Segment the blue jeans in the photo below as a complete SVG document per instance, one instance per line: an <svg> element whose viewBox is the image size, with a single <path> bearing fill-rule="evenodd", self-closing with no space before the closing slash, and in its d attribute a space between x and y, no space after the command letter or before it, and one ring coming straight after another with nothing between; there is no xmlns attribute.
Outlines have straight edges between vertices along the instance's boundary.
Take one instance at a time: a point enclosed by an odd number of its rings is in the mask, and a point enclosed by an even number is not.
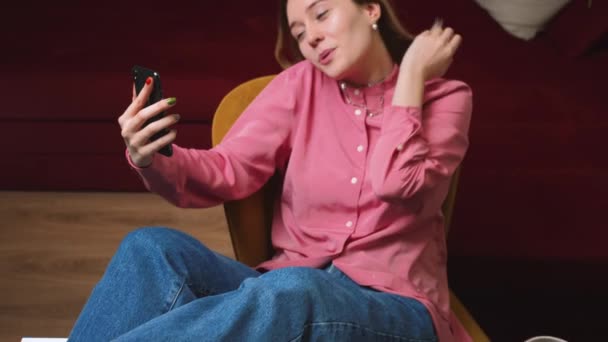
<svg viewBox="0 0 608 342"><path fill-rule="evenodd" d="M165 228L142 228L131 233L124 239L101 280L93 290L70 335L69 341L307 341L437 341L430 314L421 303L413 299L361 287L331 264L323 269L300 267L289 267L261 273L243 264L211 251L193 238L181 232Z"/></svg>

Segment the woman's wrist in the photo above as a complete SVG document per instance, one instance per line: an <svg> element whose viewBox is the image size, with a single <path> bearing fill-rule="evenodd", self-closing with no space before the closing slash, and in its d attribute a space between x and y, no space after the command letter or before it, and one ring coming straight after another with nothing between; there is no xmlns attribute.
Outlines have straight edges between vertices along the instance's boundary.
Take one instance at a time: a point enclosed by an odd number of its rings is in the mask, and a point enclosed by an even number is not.
<svg viewBox="0 0 608 342"><path fill-rule="evenodd" d="M152 164L153 160L153 156L151 156L147 158L136 158L134 159L130 149L128 147L127 150L127 158L131 165L139 169L142 169L147 168Z"/></svg>
<svg viewBox="0 0 608 342"><path fill-rule="evenodd" d="M420 107L422 106L424 91L424 84L425 80L423 72L418 68L403 63L400 69L398 78L392 103L395 106L400 106L405 107L409 106Z"/></svg>

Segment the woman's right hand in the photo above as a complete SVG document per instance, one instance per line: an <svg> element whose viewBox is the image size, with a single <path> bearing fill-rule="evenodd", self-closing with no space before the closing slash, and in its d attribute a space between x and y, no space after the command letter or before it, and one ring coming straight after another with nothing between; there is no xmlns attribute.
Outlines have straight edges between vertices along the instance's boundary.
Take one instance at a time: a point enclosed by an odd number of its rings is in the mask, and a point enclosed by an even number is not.
<svg viewBox="0 0 608 342"><path fill-rule="evenodd" d="M133 164L138 167L143 168L149 166L152 162L155 153L163 147L173 142L176 137L176 130L172 129L165 135L154 141L150 142L150 138L158 132L173 125L179 121L180 117L178 114L172 114L151 123L143 128L143 126L147 120L172 107L175 103L175 99L164 99L146 107L145 106L152 90L152 85L153 79L149 78L137 97L135 91L135 86L133 86L133 93L132 102L118 120L121 130L121 134L125 142L130 157Z"/></svg>
<svg viewBox="0 0 608 342"><path fill-rule="evenodd" d="M451 27L444 28L442 20L437 19L430 30L426 30L417 35L407 50L401 63L403 72L414 72L422 76L424 81L439 77L443 77L452 63L454 56L462 42L462 36L455 33Z"/></svg>

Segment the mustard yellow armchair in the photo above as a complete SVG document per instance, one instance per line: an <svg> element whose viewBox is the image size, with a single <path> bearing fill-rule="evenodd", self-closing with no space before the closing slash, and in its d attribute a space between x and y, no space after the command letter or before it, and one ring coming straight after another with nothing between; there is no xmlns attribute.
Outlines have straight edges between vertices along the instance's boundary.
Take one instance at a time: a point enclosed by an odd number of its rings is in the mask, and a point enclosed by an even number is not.
<svg viewBox="0 0 608 342"><path fill-rule="evenodd" d="M248 265L253 266L270 258L273 253L270 237L273 204L278 188L279 176L273 176L262 189L245 199L223 203L231 239L236 259ZM275 76L271 75L254 79L239 85L224 97L215 114L212 125L212 142L213 146L218 145L234 122L249 104ZM472 337L475 342L487 342L489 339L457 297L451 291L451 308ZM446 220L446 233L451 221L460 170L460 168L453 177L448 195L443 205L443 209Z"/></svg>

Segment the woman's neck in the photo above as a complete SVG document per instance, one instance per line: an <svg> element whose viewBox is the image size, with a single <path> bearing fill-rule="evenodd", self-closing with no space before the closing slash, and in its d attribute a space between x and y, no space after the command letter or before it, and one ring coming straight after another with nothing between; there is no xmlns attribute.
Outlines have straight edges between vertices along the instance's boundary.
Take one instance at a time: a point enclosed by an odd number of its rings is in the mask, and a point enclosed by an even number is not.
<svg viewBox="0 0 608 342"><path fill-rule="evenodd" d="M355 73L349 77L346 77L343 81L353 87L364 87L382 82L390 74L394 67L394 63L390 54L383 43L382 44L379 38L380 42L374 45L366 56L364 56L355 68Z"/></svg>

